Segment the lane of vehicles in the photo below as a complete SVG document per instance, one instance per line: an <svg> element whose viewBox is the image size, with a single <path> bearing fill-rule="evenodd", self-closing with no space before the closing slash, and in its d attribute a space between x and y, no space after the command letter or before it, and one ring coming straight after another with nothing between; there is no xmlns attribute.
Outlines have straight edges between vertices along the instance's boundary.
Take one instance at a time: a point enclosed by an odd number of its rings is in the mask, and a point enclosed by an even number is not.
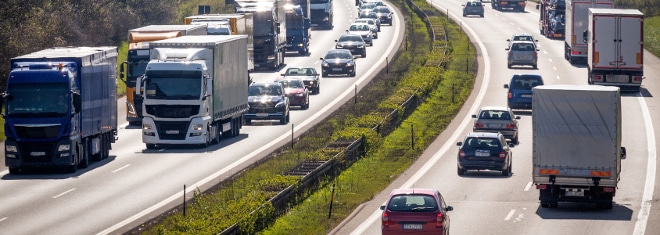
<svg viewBox="0 0 660 235"><path fill-rule="evenodd" d="M120 68L120 80L126 84L126 119L130 125L139 126L142 120L142 101L141 97L137 96L135 88L137 79L139 76L143 75L147 64L149 61L149 43L158 40L189 35L207 35L207 25L150 25L129 30L128 37L129 46L126 59L122 64Z"/></svg>
<svg viewBox="0 0 660 235"><path fill-rule="evenodd" d="M643 14L639 10L633 9L595 9L589 9L587 32L583 32L584 41L588 46L588 83L599 85L611 85L618 86L622 89L634 91L639 91L644 78L643 67L643 56L644 52L643 43L644 39Z"/></svg>
<svg viewBox="0 0 660 235"><path fill-rule="evenodd" d="M90 161L97 161L108 158L112 143L116 142L117 130L117 47L55 47L19 56L11 59L11 71L7 80L7 86L0 103L5 112L3 116L5 120L5 162L10 174L16 174L27 168L60 167L73 174L79 168L87 168Z"/></svg>
<svg viewBox="0 0 660 235"><path fill-rule="evenodd" d="M158 145L196 145L205 146L219 142L221 137L234 137L239 135L243 120L243 115L248 109L247 89L248 85L247 52L247 35L210 35L208 36L186 36L157 41L150 44L150 61L143 77L138 81L139 95L144 99L143 106L142 139L148 149L154 149Z"/></svg>
<svg viewBox="0 0 660 235"><path fill-rule="evenodd" d="M533 183L539 191L539 199L542 207L557 207L560 202L580 202L593 203L602 208L611 209L621 174L621 160L626 158L626 149L622 147L621 102L620 89L616 87L593 85L546 85L533 88L532 123L533 141Z"/></svg>

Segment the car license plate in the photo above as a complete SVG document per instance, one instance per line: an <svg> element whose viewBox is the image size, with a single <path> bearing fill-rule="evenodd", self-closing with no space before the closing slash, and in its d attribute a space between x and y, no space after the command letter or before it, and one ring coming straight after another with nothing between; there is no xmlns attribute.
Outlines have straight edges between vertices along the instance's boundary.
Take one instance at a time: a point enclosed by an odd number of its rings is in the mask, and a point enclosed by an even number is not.
<svg viewBox="0 0 660 235"><path fill-rule="evenodd" d="M502 125L500 124L488 124L488 127L491 128L501 128Z"/></svg>
<svg viewBox="0 0 660 235"><path fill-rule="evenodd" d="M480 157L489 157L490 155L490 151L488 150L476 150L475 152L475 156Z"/></svg>
<svg viewBox="0 0 660 235"><path fill-rule="evenodd" d="M532 95L530 94L522 94L521 97L524 98L532 98Z"/></svg>
<svg viewBox="0 0 660 235"><path fill-rule="evenodd" d="M569 196L582 197L584 196L584 191L579 189L566 189L565 196Z"/></svg>
<svg viewBox="0 0 660 235"><path fill-rule="evenodd" d="M286 44L286 47L292 47L292 44Z"/></svg>
<svg viewBox="0 0 660 235"><path fill-rule="evenodd" d="M342 68L333 68L332 71L342 71Z"/></svg>
<svg viewBox="0 0 660 235"><path fill-rule="evenodd" d="M423 225L421 224L403 224L403 229L406 230L421 230L423 227Z"/></svg>
<svg viewBox="0 0 660 235"><path fill-rule="evenodd" d="M166 132L165 130L166 134L179 134L179 130L166 130Z"/></svg>
<svg viewBox="0 0 660 235"><path fill-rule="evenodd" d="M259 117L267 117L268 115L268 113L257 113L256 116Z"/></svg>

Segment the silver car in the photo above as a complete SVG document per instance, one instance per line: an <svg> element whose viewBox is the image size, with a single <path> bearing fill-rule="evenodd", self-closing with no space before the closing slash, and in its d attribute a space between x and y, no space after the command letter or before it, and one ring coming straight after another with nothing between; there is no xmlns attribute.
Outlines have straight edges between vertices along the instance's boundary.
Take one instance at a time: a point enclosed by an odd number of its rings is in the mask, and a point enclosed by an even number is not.
<svg viewBox="0 0 660 235"><path fill-rule="evenodd" d="M352 23L349 28L348 33L357 34L361 36L365 43L369 45L369 46L373 46L373 33L371 28L368 24L364 23Z"/></svg>
<svg viewBox="0 0 660 235"><path fill-rule="evenodd" d="M533 41L511 41L509 45L505 50L508 51L507 62L507 67L510 68L514 65L529 65L533 67L533 69L537 69L538 49Z"/></svg>
<svg viewBox="0 0 660 235"><path fill-rule="evenodd" d="M510 139L513 144L518 144L518 121L520 117L515 115L510 108L501 106L486 106L481 108L481 109L477 115L471 115L474 120L473 127L473 132L489 132L496 133L498 132L503 134L505 138Z"/></svg>
<svg viewBox="0 0 660 235"><path fill-rule="evenodd" d="M364 18L366 19L357 19L353 22L356 23L365 23L369 25L371 29L373 34L373 38L376 39L378 38L378 28L374 19Z"/></svg>

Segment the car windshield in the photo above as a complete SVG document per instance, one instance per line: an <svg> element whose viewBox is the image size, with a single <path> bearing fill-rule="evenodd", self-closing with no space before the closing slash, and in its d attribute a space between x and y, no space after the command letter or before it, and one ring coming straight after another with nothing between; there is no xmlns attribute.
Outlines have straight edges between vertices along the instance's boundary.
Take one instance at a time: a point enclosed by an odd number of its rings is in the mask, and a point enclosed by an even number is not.
<svg viewBox="0 0 660 235"><path fill-rule="evenodd" d="M312 68L290 68L286 71L285 75L310 75L310 76L314 74L314 69Z"/></svg>
<svg viewBox="0 0 660 235"><path fill-rule="evenodd" d="M501 148L499 141L497 138L469 137L469 139L468 137L463 145L463 148Z"/></svg>
<svg viewBox="0 0 660 235"><path fill-rule="evenodd" d="M280 80L279 83L285 88L303 88L304 86L302 82L303 81L297 80Z"/></svg>
<svg viewBox="0 0 660 235"><path fill-rule="evenodd" d="M390 13L390 12L389 8L385 7L378 7L376 8L372 11L379 13Z"/></svg>
<svg viewBox="0 0 660 235"><path fill-rule="evenodd" d="M359 9L362 10L369 10L377 7L376 4L370 3L366 4L362 4Z"/></svg>
<svg viewBox="0 0 660 235"><path fill-rule="evenodd" d="M358 19L360 20L356 20L355 23L365 23L370 25L374 25L376 23L371 19Z"/></svg>
<svg viewBox="0 0 660 235"><path fill-rule="evenodd" d="M359 35L344 35L339 38L338 42L357 42L362 41L362 37Z"/></svg>
<svg viewBox="0 0 660 235"><path fill-rule="evenodd" d="M509 112L508 111L498 110L482 110L480 114L479 115L479 119L491 119L508 120L512 120L512 118Z"/></svg>
<svg viewBox="0 0 660 235"><path fill-rule="evenodd" d="M523 89L530 90L534 87L539 85L543 85L543 82L538 77L532 76L515 76L511 85L512 89Z"/></svg>
<svg viewBox="0 0 660 235"><path fill-rule="evenodd" d="M387 205L387 209L391 211L396 211L403 212L401 211L410 212L430 212L438 210L438 205L434 197L430 195L422 195L409 194L405 195L397 195L392 197Z"/></svg>
<svg viewBox="0 0 660 235"><path fill-rule="evenodd" d="M282 95L281 90L281 88L274 86L250 86L248 90L248 95L251 96L278 96Z"/></svg>
<svg viewBox="0 0 660 235"><path fill-rule="evenodd" d="M527 35L518 35L514 36L512 40L515 41L534 41L532 37L533 36Z"/></svg>
<svg viewBox="0 0 660 235"><path fill-rule="evenodd" d="M352 58L351 54L343 52L330 52L323 58L327 60L330 59L350 59Z"/></svg>
<svg viewBox="0 0 660 235"><path fill-rule="evenodd" d="M369 31L370 29L368 25L364 24L360 24L360 25L355 24L350 26L349 31Z"/></svg>

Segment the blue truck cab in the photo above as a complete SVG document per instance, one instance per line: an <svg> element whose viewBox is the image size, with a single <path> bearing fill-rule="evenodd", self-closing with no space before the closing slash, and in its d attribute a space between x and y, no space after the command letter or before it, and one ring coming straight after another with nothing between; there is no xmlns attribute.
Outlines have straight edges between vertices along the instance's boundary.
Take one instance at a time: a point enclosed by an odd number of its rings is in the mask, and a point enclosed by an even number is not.
<svg viewBox="0 0 660 235"><path fill-rule="evenodd" d="M309 48L311 36L310 32L311 26L309 2L311 0L295 0L290 4L286 4L286 36L287 40L286 49L288 52L295 51L302 55L306 55L309 54Z"/></svg>
<svg viewBox="0 0 660 235"><path fill-rule="evenodd" d="M78 168L86 168L90 160L100 160L108 157L111 144L115 142L117 127L116 79L117 73L117 47L62 47L43 50L11 59L11 69L1 103L5 111L2 115L5 120L5 163L11 174L15 174L26 168L63 167L73 174Z"/></svg>

